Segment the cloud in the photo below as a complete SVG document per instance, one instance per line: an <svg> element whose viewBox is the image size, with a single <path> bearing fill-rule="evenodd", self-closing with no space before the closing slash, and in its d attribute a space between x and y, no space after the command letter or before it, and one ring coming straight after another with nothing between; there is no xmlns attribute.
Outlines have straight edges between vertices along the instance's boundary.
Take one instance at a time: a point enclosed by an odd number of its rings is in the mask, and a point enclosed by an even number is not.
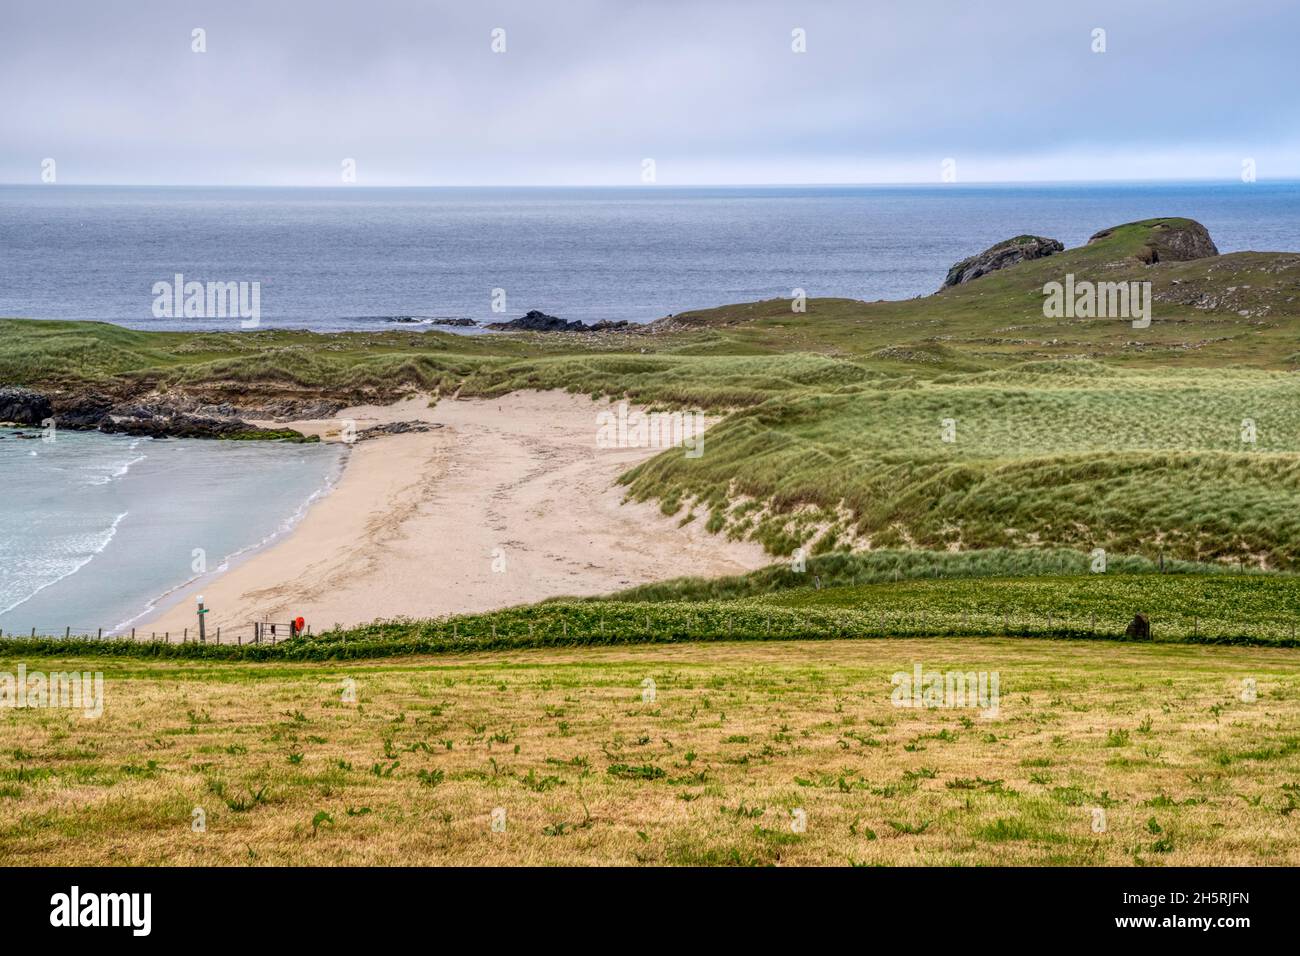
<svg viewBox="0 0 1300 956"><path fill-rule="evenodd" d="M964 180L1234 177L1242 157L1256 158L1262 178L1300 175L1293 39L1300 30L1300 10L1286 0L1225 6L1208 0L1140 4L1109 0L1080 9L1025 0L999 2L712 2L427 3L408 0L185 3L157 0L110 6L99 0L14 6L0 41L0 180L33 183L45 156L57 159L62 182L337 184L343 158L355 158L360 184L639 183L642 159L654 158L660 183L933 181L944 157L954 157ZM807 53L791 52L791 30L806 30ZM206 30L207 53L191 52L192 29ZM491 30L505 29L506 53L491 51ZM1091 52L1095 28L1106 30L1106 53Z"/></svg>

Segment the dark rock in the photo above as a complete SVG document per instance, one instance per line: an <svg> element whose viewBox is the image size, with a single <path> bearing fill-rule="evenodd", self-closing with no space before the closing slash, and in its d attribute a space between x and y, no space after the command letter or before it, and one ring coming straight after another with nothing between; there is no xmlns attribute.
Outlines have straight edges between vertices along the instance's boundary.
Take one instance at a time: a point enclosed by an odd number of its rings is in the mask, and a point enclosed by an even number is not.
<svg viewBox="0 0 1300 956"><path fill-rule="evenodd" d="M97 429L113 407L114 399L98 393L86 393L59 399L55 404L55 414L57 425L62 428L71 429Z"/></svg>
<svg viewBox="0 0 1300 956"><path fill-rule="evenodd" d="M99 430L105 433L152 437L201 438L224 438L259 432L257 427L237 418L223 418L192 414L155 404L116 407L99 422Z"/></svg>
<svg viewBox="0 0 1300 956"><path fill-rule="evenodd" d="M303 434L287 428L269 432L242 419L220 418L210 415L196 415L167 406L146 403L139 405L114 407L99 423L99 431L109 434L130 434L152 438L286 438L297 441L303 440Z"/></svg>
<svg viewBox="0 0 1300 956"><path fill-rule="evenodd" d="M979 254L960 261L950 268L941 289L969 282L987 274L1019 263L1049 256L1064 250L1063 244L1056 240L1037 236L1023 235L999 243Z"/></svg>
<svg viewBox="0 0 1300 956"><path fill-rule="evenodd" d="M1136 640L1150 640L1151 636L1150 623L1148 617L1143 613L1137 613L1126 629L1126 637Z"/></svg>
<svg viewBox="0 0 1300 956"><path fill-rule="evenodd" d="M0 391L0 421L21 425L40 425L44 420L53 416L53 407L49 399L40 393L25 388L3 387Z"/></svg>
<svg viewBox="0 0 1300 956"><path fill-rule="evenodd" d="M412 433L420 433L442 428L443 424L417 421L398 421L370 427L358 432L356 436L357 442L389 435Z"/></svg>
<svg viewBox="0 0 1300 956"><path fill-rule="evenodd" d="M386 321L397 324L424 325L459 327L473 327L478 324L475 320L462 317L435 317L431 318L414 316L391 316Z"/></svg>
<svg viewBox="0 0 1300 956"><path fill-rule="evenodd" d="M1184 261L1220 255L1218 250L1206 228L1197 221L1185 219L1161 219L1143 221L1105 229L1090 237L1089 244L1110 237L1116 230L1131 226L1148 227L1150 234L1149 239L1136 256L1146 264L1171 261Z"/></svg>
<svg viewBox="0 0 1300 956"><path fill-rule="evenodd" d="M632 324L624 320L615 322L604 320L590 325L579 320L567 321L535 310L531 310L522 317L508 322L492 323L485 327L489 329L504 331L573 332L596 332L626 328Z"/></svg>

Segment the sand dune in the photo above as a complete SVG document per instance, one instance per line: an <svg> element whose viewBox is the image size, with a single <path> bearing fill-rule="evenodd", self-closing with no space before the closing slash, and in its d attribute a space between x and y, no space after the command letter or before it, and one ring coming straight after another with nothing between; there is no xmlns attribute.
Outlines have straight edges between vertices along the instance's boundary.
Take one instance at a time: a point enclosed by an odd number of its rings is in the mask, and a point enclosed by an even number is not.
<svg viewBox="0 0 1300 956"><path fill-rule="evenodd" d="M401 616L422 617L499 608L559 595L590 595L676 576L737 574L771 562L757 544L730 542L703 530L703 515L681 529L654 504L625 503L615 477L660 449L598 449L596 414L608 405L563 392L522 392L494 400L441 400L433 409L424 396L392 405L345 409L332 420L295 423L300 430L339 441L342 421L353 420L358 430L380 423L416 419L441 424L435 431L381 437L357 443L335 490L314 505L292 533L213 580L203 582L139 625L144 630L179 632L195 626L194 593L201 590L209 607L208 628L246 628L254 620L285 620L301 614L315 629Z"/></svg>

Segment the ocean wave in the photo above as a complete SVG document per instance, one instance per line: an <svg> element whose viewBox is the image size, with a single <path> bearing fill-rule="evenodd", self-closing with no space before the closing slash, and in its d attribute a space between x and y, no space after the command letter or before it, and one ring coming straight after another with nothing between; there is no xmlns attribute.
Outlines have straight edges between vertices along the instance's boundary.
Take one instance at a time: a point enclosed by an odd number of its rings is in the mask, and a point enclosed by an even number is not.
<svg viewBox="0 0 1300 956"><path fill-rule="evenodd" d="M87 482L94 486L102 486L127 476L134 465L147 460L148 455L141 455L119 466L107 475L99 475ZM135 449L135 442L130 448Z"/></svg>
<svg viewBox="0 0 1300 956"><path fill-rule="evenodd" d="M130 511L124 511L116 516L110 525L102 535L102 540L90 550L87 555L66 572L42 584L22 598L6 607L0 608L0 615L6 614L29 601L38 594L50 587L70 577L80 571L106 549L115 536L121 523L128 515Z"/></svg>

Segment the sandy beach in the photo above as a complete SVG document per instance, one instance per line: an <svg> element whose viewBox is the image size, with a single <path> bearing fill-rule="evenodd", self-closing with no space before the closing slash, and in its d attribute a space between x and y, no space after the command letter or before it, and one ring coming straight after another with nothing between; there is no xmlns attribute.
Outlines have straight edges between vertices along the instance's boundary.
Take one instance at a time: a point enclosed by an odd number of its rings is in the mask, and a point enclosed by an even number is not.
<svg viewBox="0 0 1300 956"><path fill-rule="evenodd" d="M718 576L745 572L772 562L757 543L728 541L704 530L703 515L679 529L680 516L663 517L656 503L626 503L616 477L660 448L597 448L597 414L610 404L561 392L522 392L491 400L442 399L432 408L424 395L392 405L347 408L331 419L292 423L295 428L330 441L342 440L345 421L353 420L357 431L388 422L421 420L442 426L431 431L378 437L355 443L337 486L314 505L290 533L218 577L191 588L172 605L138 623L141 630L178 632L195 627L194 594L201 590L209 610L207 628L248 628L253 620L283 621L300 615L316 630L395 617L425 617L506 607L560 595L591 595L685 575Z"/></svg>

